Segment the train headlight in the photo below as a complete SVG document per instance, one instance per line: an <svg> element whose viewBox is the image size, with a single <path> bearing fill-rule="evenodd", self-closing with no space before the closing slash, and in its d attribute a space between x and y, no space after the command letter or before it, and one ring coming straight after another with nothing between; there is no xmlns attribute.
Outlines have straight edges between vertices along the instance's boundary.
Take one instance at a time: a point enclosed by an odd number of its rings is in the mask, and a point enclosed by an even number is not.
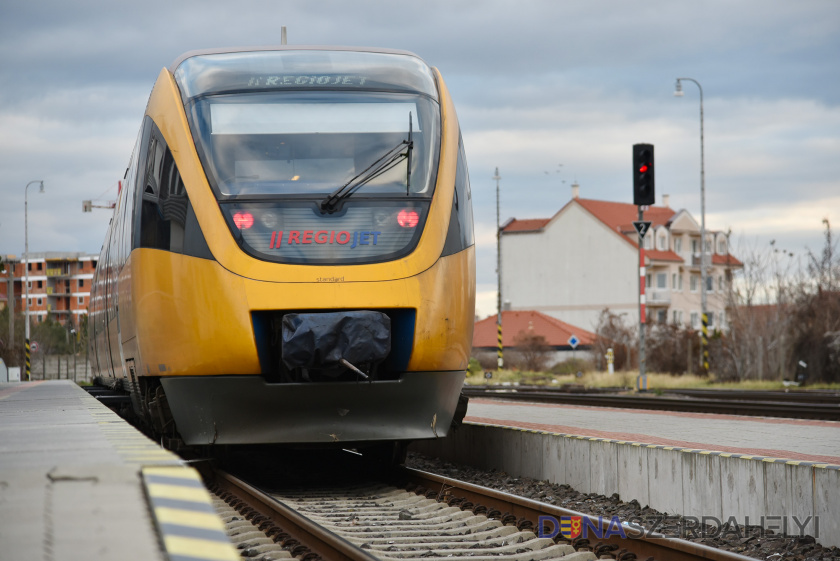
<svg viewBox="0 0 840 561"><path fill-rule="evenodd" d="M233 216L233 220L235 225L241 230L248 229L252 227L254 223L254 219L253 215L249 212L236 212Z"/></svg>
<svg viewBox="0 0 840 561"><path fill-rule="evenodd" d="M400 226L406 228L412 228L416 227L419 222L419 214L415 210L409 209L404 209L399 212L397 216L397 221Z"/></svg>
<svg viewBox="0 0 840 561"><path fill-rule="evenodd" d="M270 229L274 229L278 224L278 219L277 215L271 212L265 212L260 215L260 221L264 227Z"/></svg>

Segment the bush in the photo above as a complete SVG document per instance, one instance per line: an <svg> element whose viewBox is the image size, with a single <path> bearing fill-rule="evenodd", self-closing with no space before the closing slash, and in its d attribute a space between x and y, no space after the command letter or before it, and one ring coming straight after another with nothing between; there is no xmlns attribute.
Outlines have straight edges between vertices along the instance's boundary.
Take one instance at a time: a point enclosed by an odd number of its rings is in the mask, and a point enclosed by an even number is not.
<svg viewBox="0 0 840 561"><path fill-rule="evenodd" d="M575 375L579 372L587 373L594 370L594 366L591 361L579 358L569 358L569 359L556 363L550 370L553 375Z"/></svg>

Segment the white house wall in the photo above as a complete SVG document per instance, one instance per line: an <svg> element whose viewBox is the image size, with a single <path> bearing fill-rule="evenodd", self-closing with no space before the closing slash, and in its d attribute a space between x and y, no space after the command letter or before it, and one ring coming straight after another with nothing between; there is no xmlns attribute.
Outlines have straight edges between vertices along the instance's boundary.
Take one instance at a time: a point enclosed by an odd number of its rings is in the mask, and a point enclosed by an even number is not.
<svg viewBox="0 0 840 561"><path fill-rule="evenodd" d="M626 321L638 322L638 250L577 204L573 202L550 221L541 232L506 233L502 237L502 297L507 309L539 311L581 328L594 331L601 311L607 306L615 313L626 313Z"/></svg>

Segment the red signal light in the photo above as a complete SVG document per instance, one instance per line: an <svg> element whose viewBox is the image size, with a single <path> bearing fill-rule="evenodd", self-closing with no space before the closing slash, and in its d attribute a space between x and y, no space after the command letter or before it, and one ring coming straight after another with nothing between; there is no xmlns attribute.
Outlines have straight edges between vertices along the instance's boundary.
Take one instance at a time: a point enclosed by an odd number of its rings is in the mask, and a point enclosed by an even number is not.
<svg viewBox="0 0 840 561"><path fill-rule="evenodd" d="M644 164L641 167L640 165L639 172L641 173L645 173L649 170L648 165Z"/></svg>
<svg viewBox="0 0 840 561"><path fill-rule="evenodd" d="M235 224L240 230L245 229L251 228L254 222L254 218L252 214L248 212L236 212L233 216L233 220Z"/></svg>
<svg viewBox="0 0 840 561"><path fill-rule="evenodd" d="M417 212L413 210L404 209L399 212L397 218L398 223L401 227L408 228L412 228L416 227L419 222L419 216Z"/></svg>

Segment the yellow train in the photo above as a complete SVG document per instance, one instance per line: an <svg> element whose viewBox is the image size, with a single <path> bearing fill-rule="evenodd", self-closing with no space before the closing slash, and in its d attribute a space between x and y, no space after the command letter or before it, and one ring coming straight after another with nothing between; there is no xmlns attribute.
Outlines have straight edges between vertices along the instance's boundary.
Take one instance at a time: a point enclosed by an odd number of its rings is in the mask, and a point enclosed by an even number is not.
<svg viewBox="0 0 840 561"><path fill-rule="evenodd" d="M272 443L360 445L371 442L398 450L405 441L446 436L455 415L470 353L474 319L475 263L471 194L462 140L454 106L439 72L412 53L378 48L284 47L189 51L161 72L151 94L96 271L90 311L91 356L99 383L130 392L133 414L155 434L191 445Z"/></svg>

